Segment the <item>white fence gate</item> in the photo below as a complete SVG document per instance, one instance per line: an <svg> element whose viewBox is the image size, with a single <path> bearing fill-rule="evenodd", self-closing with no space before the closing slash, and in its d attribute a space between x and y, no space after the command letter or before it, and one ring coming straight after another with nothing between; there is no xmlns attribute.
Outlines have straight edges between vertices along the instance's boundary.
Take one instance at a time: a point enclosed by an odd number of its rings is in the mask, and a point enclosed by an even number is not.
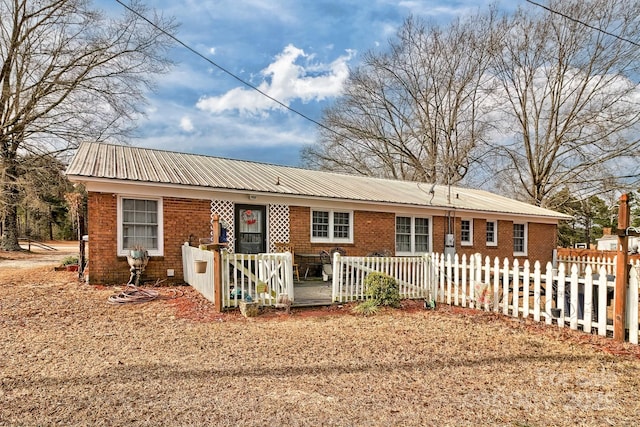
<svg viewBox="0 0 640 427"><path fill-rule="evenodd" d="M243 254L230 253L222 250L222 304L224 308L237 307L240 301L250 295L253 301L257 301L264 306L275 305L281 295L286 295L290 302L293 303L294 297L292 259L291 253Z"/></svg>

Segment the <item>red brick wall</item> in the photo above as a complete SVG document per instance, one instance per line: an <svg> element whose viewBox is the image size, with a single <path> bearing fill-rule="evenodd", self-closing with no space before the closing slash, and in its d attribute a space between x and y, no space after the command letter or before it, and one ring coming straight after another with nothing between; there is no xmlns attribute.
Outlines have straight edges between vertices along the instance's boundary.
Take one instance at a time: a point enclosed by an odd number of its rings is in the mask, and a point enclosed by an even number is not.
<svg viewBox="0 0 640 427"><path fill-rule="evenodd" d="M513 221L498 221L498 246L486 246L486 219L473 219L473 244L470 246L460 246L460 218L456 218L456 252L461 255L466 254L467 256L477 253L493 258L497 257L502 260L503 258L513 259ZM527 256L519 257L515 257L522 260L528 259L532 262L537 261L544 263L552 261L553 250L557 245L557 226L552 224L528 223L527 246Z"/></svg>
<svg viewBox="0 0 640 427"><path fill-rule="evenodd" d="M197 246L198 238L210 236L210 202L206 200L196 200L177 198L163 198L164 224L164 257L151 257L143 278L151 280L162 279L169 281L181 281L183 277L182 271L181 246L186 240ZM349 255L361 256L374 251L388 250L393 254L395 250L395 214L363 211L354 211L354 244L324 244L310 242L310 207L290 206L290 239L297 253L316 253L338 246L343 247ZM107 193L89 193L89 276L92 283L126 283L130 277L126 257L117 257L117 196ZM455 218L454 225L457 253L470 255L478 252L492 257L513 259L513 223L509 221L498 221L498 247L486 246L486 220L475 218L473 226L473 246L460 246L460 218ZM528 259L545 263L552 260L552 252L556 245L556 225L528 223ZM433 250L440 253L444 252L444 242L447 225L447 217L432 217ZM174 269L174 278L167 278L167 269Z"/></svg>
<svg viewBox="0 0 640 427"><path fill-rule="evenodd" d="M433 251L437 253L444 253L445 245L445 235L447 232L447 217L432 217L432 232L433 236L432 239Z"/></svg>
<svg viewBox="0 0 640 427"><path fill-rule="evenodd" d="M168 282L181 282L183 277L181 245L190 240L196 246L199 238L210 236L210 202L206 200L197 200L174 198L163 198L164 257L151 257L143 275L143 279L164 279ZM89 278L92 283L126 283L129 278L129 268L126 257L117 256L117 196L107 193L89 193L88 199L89 258ZM174 277L167 277L167 269L174 269Z"/></svg>
<svg viewBox="0 0 640 427"><path fill-rule="evenodd" d="M117 224L117 196L110 193L90 193L88 195L88 232L89 236L88 251L89 262L88 267L89 280L93 283L106 283L120 281L111 276L115 271L114 266L125 273L128 281L127 264L118 265L116 257L117 249ZM122 273L118 277L125 277Z"/></svg>
<svg viewBox="0 0 640 427"><path fill-rule="evenodd" d="M307 207L290 206L290 241L294 246L297 253L318 253L323 250L329 250L337 246L345 249L348 255L363 256L371 252L386 250L393 254L395 250L395 214L389 213L354 211L354 244L310 243L311 228L311 209Z"/></svg>
<svg viewBox="0 0 640 427"><path fill-rule="evenodd" d="M486 220L482 219L474 219L474 240L472 246L468 246L460 247L459 253L472 254L478 252L484 256L513 259L513 221L498 221L498 246L486 246ZM544 263L551 261L553 252L556 247L556 241L557 229L556 225L550 224L528 223L527 228L527 256L517 257L522 260L527 259Z"/></svg>
<svg viewBox="0 0 640 427"><path fill-rule="evenodd" d="M552 255L553 251L557 246L557 229L556 225L550 224L528 223L528 253L526 258L532 262L536 261L540 261L543 267L548 262L552 262Z"/></svg>

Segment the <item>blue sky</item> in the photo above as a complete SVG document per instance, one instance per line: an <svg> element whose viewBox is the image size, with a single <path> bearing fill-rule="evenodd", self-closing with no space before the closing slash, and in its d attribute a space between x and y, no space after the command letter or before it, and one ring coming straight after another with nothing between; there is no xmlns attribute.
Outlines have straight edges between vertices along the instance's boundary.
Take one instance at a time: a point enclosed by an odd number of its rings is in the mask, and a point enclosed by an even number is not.
<svg viewBox="0 0 640 427"><path fill-rule="evenodd" d="M148 5L176 19L181 24L176 35L180 40L222 67L308 117L320 122L322 109L331 104L339 94L350 67L357 66L362 55L368 50L385 49L404 19L411 14L445 24L455 17L487 8L491 0L404 0L157 0L147 1ZM303 117L284 109L182 47L177 47L170 53L176 64L171 73L158 77L156 92L148 95L147 117L139 121L139 138L132 143L138 146L297 166L300 162L300 148L317 140L317 126ZM97 6L113 12L124 8L113 0L97 0ZM510 7L522 4L524 0L508 2Z"/></svg>

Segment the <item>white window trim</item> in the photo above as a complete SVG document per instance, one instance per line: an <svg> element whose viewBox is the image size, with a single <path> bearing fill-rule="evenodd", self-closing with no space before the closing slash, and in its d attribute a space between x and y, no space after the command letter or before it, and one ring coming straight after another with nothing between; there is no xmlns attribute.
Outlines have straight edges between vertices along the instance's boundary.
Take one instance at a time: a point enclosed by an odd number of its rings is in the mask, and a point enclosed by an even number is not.
<svg viewBox="0 0 640 427"><path fill-rule="evenodd" d="M416 252L415 245L415 222L416 218L425 219L429 220L429 232L428 239L429 251L431 251L433 247L432 243L433 233L433 221L432 217L428 216L416 216L410 215L396 214L396 220L395 224L397 227L397 218L400 217L410 218L411 222L410 226L411 230L410 234L410 238L411 252L399 251L395 252L396 256L402 256L421 255L430 252ZM396 242L397 233L394 228L394 247L396 247L397 241Z"/></svg>
<svg viewBox="0 0 640 427"><path fill-rule="evenodd" d="M353 211L347 210L326 209L318 208L313 208L310 213L310 243L335 243L352 244L354 240L354 215ZM329 237L313 237L313 212L329 212ZM334 238L334 213L345 213L349 214L349 238Z"/></svg>
<svg viewBox="0 0 640 427"><path fill-rule="evenodd" d="M126 256L129 252L123 248L123 233L122 210L122 200L125 199L152 200L157 201L158 205L158 248L154 250L148 250L149 256L164 256L164 243L163 220L163 199L159 197L137 196L131 195L119 195L117 199L117 252L118 256Z"/></svg>
<svg viewBox="0 0 640 427"><path fill-rule="evenodd" d="M490 220L492 221L486 221L487 225L489 223L493 223L494 225L493 235L494 241L492 242L486 241L486 246L490 246L493 247L498 246L498 221L494 220Z"/></svg>
<svg viewBox="0 0 640 427"><path fill-rule="evenodd" d="M461 224L463 220L464 221L468 221L469 223L469 241L463 241L462 238L462 228L461 226L460 241L461 246L472 246L473 244L473 235L474 223L473 219L467 218L461 218Z"/></svg>
<svg viewBox="0 0 640 427"><path fill-rule="evenodd" d="M522 252L516 252L514 248L513 256L527 256L528 252L528 223L524 222L514 222L513 225L524 225L524 251ZM512 234L513 236L513 232L512 230Z"/></svg>

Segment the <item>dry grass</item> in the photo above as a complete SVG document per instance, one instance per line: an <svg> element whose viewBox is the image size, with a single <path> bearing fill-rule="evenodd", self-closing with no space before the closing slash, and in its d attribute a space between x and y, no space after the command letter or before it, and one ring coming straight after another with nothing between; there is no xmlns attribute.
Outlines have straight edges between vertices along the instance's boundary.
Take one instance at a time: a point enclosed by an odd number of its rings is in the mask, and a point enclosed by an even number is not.
<svg viewBox="0 0 640 427"><path fill-rule="evenodd" d="M50 267L4 271L0 261L0 425L285 425L289 426L318 425L367 426L478 425L533 426L560 425L636 425L640 415L640 361L636 345L619 345L590 335L536 325L529 322L441 306L435 311L425 311L406 303L405 309L385 311L370 317L352 315L349 307L315 310L293 310L289 316L271 311L249 320L235 313L214 314L211 305L189 288L178 289L178 297L171 299L173 287L160 289L165 298L140 305L112 306L105 301L116 289L77 283L74 273L56 272Z"/></svg>

